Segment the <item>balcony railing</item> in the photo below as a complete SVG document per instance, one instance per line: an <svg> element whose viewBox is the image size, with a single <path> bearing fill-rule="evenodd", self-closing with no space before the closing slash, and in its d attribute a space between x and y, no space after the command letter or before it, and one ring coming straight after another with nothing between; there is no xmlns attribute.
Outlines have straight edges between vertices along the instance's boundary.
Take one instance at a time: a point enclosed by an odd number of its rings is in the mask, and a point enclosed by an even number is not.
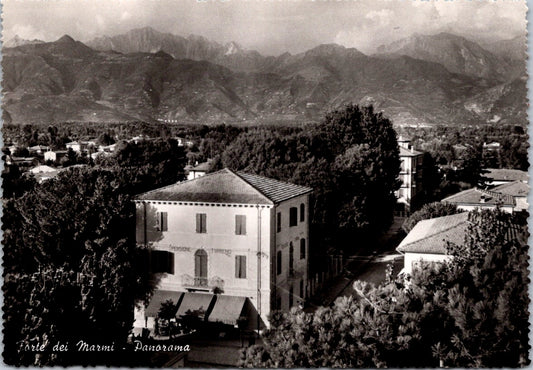
<svg viewBox="0 0 533 370"><path fill-rule="evenodd" d="M224 286L224 280L216 276L211 278L203 277L199 277L193 276L186 274L182 274L182 284L184 287L199 288L216 288L214 287L223 288Z"/></svg>

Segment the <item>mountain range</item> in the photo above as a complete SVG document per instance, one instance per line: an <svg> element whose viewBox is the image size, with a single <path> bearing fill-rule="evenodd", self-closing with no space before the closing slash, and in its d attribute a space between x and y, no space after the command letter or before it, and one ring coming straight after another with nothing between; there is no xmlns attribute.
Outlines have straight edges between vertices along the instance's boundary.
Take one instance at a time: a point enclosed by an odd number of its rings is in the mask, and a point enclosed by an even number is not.
<svg viewBox="0 0 533 370"><path fill-rule="evenodd" d="M320 120L326 112L349 103L372 104L399 125L464 124L479 124L490 122L527 124L526 101L525 43L515 39L482 46L460 36L444 33L433 35L417 35L380 47L375 55L366 55L355 49L333 44L320 45L303 53L265 56L256 51L245 49L233 42L222 45L199 36L183 37L143 27L118 36L97 38L84 44L66 35L54 42L27 41L19 38L6 43L3 50L4 122L19 124L31 122L135 121L139 120L193 123L233 123L245 121L252 124L315 121Z"/></svg>

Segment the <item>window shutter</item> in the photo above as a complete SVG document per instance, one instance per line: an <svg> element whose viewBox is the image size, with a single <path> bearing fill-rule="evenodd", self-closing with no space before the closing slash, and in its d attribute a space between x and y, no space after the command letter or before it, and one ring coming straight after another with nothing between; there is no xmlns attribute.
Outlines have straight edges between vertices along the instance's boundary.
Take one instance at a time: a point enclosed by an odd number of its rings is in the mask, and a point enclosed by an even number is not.
<svg viewBox="0 0 533 370"><path fill-rule="evenodd" d="M240 272L240 261L239 256L235 256L235 277L237 278L241 277L239 276Z"/></svg>
<svg viewBox="0 0 533 370"><path fill-rule="evenodd" d="M174 274L174 253L168 252L168 265L167 272L171 274Z"/></svg>
<svg viewBox="0 0 533 370"><path fill-rule="evenodd" d="M199 254L196 254L195 257L195 277L197 277L201 276L201 258Z"/></svg>
<svg viewBox="0 0 533 370"><path fill-rule="evenodd" d="M161 231L167 231L168 229L168 213L166 212L161 212L161 222L160 227Z"/></svg>
<svg viewBox="0 0 533 370"><path fill-rule="evenodd" d="M196 214L196 231L197 233L201 233L201 214Z"/></svg>
<svg viewBox="0 0 533 370"><path fill-rule="evenodd" d="M246 278L246 256L241 256L241 276L242 278Z"/></svg>
<svg viewBox="0 0 533 370"><path fill-rule="evenodd" d="M161 212L156 212L156 217L155 226L156 230L160 231L161 229L161 223L160 225L161 217Z"/></svg>

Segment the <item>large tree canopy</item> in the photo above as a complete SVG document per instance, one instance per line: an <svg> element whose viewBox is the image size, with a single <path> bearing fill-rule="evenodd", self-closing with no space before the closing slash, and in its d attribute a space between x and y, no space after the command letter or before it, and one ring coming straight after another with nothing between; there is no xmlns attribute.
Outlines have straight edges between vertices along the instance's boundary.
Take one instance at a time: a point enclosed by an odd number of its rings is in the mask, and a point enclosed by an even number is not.
<svg viewBox="0 0 533 370"><path fill-rule="evenodd" d="M135 299L144 299L150 291L148 272L143 262L143 250L136 246L134 232L135 228L134 205L114 172L92 168L77 167L61 172L56 179L45 182L18 198L6 201L3 220L4 240L4 311L6 315L4 337L6 363L14 365L65 365L87 363L96 363L106 354L98 353L85 357L81 354L62 354L48 352L58 339L73 344L80 340L98 344L114 343L118 346L125 341L132 325ZM24 350L24 345L31 343L48 344L47 353Z"/></svg>
<svg viewBox="0 0 533 370"><path fill-rule="evenodd" d="M314 191L312 222L314 230L320 230L321 235L315 237L342 237L356 233L367 235L385 228L390 222L396 200L393 192L399 188L398 176L400 164L398 146L395 132L390 121L380 113L375 113L372 107L360 107L351 104L343 110L335 111L327 115L323 122L316 126L310 126L308 131L298 131L286 133L264 129L256 129L241 133L237 138L224 152L221 157L221 166L242 170L299 184L312 187Z"/></svg>
<svg viewBox="0 0 533 370"><path fill-rule="evenodd" d="M305 313L295 307L290 313L273 313L271 320L271 327L264 336L264 345L251 347L243 353L241 365L247 367L482 367L515 367L528 365L528 260L526 243L508 235L516 235L516 227L510 216L499 212L484 211L470 215L471 224L464 242L460 246L450 245L450 253L456 257L449 263L441 265L429 265L414 271L408 282L405 278L389 279L379 287L356 281L354 288L357 294L353 297L338 299L332 307L320 308L314 313Z"/></svg>

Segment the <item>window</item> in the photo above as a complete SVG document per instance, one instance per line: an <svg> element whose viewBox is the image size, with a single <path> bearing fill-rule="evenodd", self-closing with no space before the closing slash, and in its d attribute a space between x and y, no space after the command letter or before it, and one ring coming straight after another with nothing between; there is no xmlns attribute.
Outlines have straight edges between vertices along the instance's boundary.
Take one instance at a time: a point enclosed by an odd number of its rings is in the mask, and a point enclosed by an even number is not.
<svg viewBox="0 0 533 370"><path fill-rule="evenodd" d="M289 308L293 306L293 286L291 286L289 292Z"/></svg>
<svg viewBox="0 0 533 370"><path fill-rule="evenodd" d="M157 212L157 222L156 226L159 231L167 231L168 229L168 213L166 212Z"/></svg>
<svg viewBox="0 0 533 370"><path fill-rule="evenodd" d="M290 210L290 215L289 226L297 226L297 215L298 211L296 207L291 207Z"/></svg>
<svg viewBox="0 0 533 370"><path fill-rule="evenodd" d="M282 302L281 297L282 296L277 296L276 299L276 307L277 309L281 309Z"/></svg>
<svg viewBox="0 0 533 370"><path fill-rule="evenodd" d="M305 205L303 202L300 206L300 222L304 222L305 220Z"/></svg>
<svg viewBox="0 0 533 370"><path fill-rule="evenodd" d="M292 242L290 242L289 257L289 275L291 275L292 276L294 272L294 248Z"/></svg>
<svg viewBox="0 0 533 370"><path fill-rule="evenodd" d="M207 278L207 252L201 249L196 251L195 256L195 277L200 278Z"/></svg>
<svg viewBox="0 0 533 370"><path fill-rule="evenodd" d="M277 232L280 232L281 230L281 214L279 211L277 214Z"/></svg>
<svg viewBox="0 0 533 370"><path fill-rule="evenodd" d="M246 278L246 256L243 256L237 255L235 261L236 262L235 267L235 277L238 278L242 279Z"/></svg>
<svg viewBox="0 0 533 370"><path fill-rule="evenodd" d="M206 233L206 214L201 213L197 213L199 214L196 214L196 232L199 233Z"/></svg>
<svg viewBox="0 0 533 370"><path fill-rule="evenodd" d="M245 235L246 233L246 216L244 215L236 215L235 218L235 234L238 235Z"/></svg>
<svg viewBox="0 0 533 370"><path fill-rule="evenodd" d="M283 252L279 251L277 253L277 275L280 275L282 270L282 253Z"/></svg>
<svg viewBox="0 0 533 370"><path fill-rule="evenodd" d="M157 273L165 273L174 274L174 253L166 251L155 250L151 252L151 260L152 272Z"/></svg>
<svg viewBox="0 0 533 370"><path fill-rule="evenodd" d="M304 281L302 280L300 280L300 296L302 299L305 298L304 285Z"/></svg>
<svg viewBox="0 0 533 370"><path fill-rule="evenodd" d="M300 238L300 259L305 259L306 255L306 241L303 237L301 240Z"/></svg>

